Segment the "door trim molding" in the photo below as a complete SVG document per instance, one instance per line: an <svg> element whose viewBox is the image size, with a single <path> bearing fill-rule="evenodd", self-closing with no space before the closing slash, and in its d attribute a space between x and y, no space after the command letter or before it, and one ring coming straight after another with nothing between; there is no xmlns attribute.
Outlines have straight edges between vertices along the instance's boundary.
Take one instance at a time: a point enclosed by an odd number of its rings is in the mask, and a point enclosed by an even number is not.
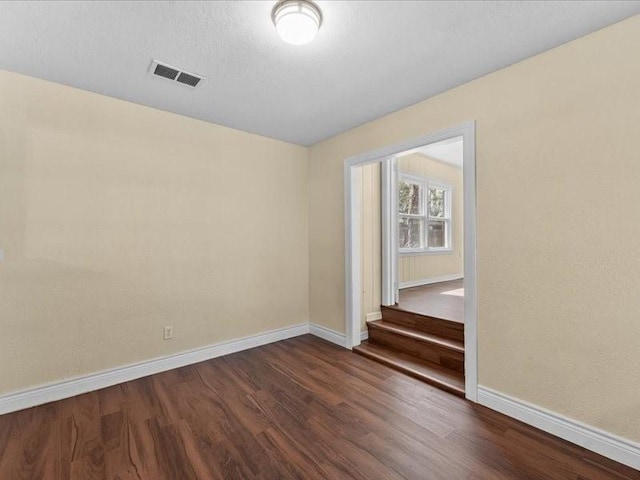
<svg viewBox="0 0 640 480"><path fill-rule="evenodd" d="M345 301L346 347L351 348L360 344L361 292L360 263L361 258L359 225L360 211L360 187L357 181L356 168L373 163L387 161L396 155L429 144L459 136L463 136L464 234L465 342L465 394L467 399L477 402L477 314L476 269L476 213L475 120L437 132L408 140L347 158L344 162L343 176L344 180L345 262ZM389 238L389 226L382 222L383 227L382 239ZM383 262L389 261L389 251L382 254ZM383 271L389 272L391 265L383 266ZM383 187L383 192L390 187ZM382 285L389 284L388 280Z"/></svg>
<svg viewBox="0 0 640 480"><path fill-rule="evenodd" d="M381 223L382 227L381 236L381 247L382 257L381 268L382 274L381 303L385 306L390 306L396 304L397 268L397 236L394 228L385 228L384 226L392 225L396 217L394 211L396 204L393 185L396 181L394 165L395 161L394 157L388 157L381 160Z"/></svg>

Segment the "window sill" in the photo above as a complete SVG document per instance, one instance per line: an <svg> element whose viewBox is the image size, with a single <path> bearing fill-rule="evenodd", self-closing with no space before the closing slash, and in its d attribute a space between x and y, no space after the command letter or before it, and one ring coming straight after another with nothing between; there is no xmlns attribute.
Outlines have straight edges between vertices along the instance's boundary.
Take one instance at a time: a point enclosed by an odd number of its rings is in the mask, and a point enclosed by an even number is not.
<svg viewBox="0 0 640 480"><path fill-rule="evenodd" d="M453 249L429 250L420 249L418 250L399 250L399 256L404 257L412 256L435 255L450 255L454 253Z"/></svg>

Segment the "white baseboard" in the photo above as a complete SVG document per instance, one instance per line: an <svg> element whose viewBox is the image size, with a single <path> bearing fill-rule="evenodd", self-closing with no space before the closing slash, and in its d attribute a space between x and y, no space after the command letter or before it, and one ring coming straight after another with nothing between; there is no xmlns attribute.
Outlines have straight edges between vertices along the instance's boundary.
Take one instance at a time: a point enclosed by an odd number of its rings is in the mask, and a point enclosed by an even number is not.
<svg viewBox="0 0 640 480"><path fill-rule="evenodd" d="M340 332L315 324L304 323L246 337L172 355L50 384L0 396L0 415L85 393L173 369L305 334L310 333L342 347L346 347L346 336ZM609 458L640 470L640 444L634 442L552 412L485 387L478 386L478 403ZM367 339L367 331L362 331L361 340Z"/></svg>
<svg viewBox="0 0 640 480"><path fill-rule="evenodd" d="M429 278L410 281L404 282L399 282L399 289L409 288L426 285L448 281L456 280L463 278L463 274L461 273L459 274L455 274Z"/></svg>
<svg viewBox="0 0 640 480"><path fill-rule="evenodd" d="M164 357L157 358L84 376L32 388L0 396L0 415L89 392L158 373L271 343L309 333L309 323L300 324L234 340L220 343Z"/></svg>
<svg viewBox="0 0 640 480"><path fill-rule="evenodd" d="M366 314L366 322L378 320L382 319L382 314L379 310L378 312L374 312Z"/></svg>
<svg viewBox="0 0 640 480"><path fill-rule="evenodd" d="M302 323L296 325L204 347L121 367L27 389L0 396L0 415L36 406L108 387L154 374L256 347L310 333L344 348L346 344L346 335L316 324ZM368 334L365 330L361 335L361 340L368 339Z"/></svg>
<svg viewBox="0 0 640 480"><path fill-rule="evenodd" d="M340 333L336 331L320 325L311 323L309 326L309 333L330 342L342 347L346 349L346 338L345 334Z"/></svg>
<svg viewBox="0 0 640 480"><path fill-rule="evenodd" d="M346 335L344 334L320 325L311 323L309 327L309 333L330 342L342 347L346 349ZM368 339L368 332L369 331L365 330L361 332L360 340L363 341Z"/></svg>
<svg viewBox="0 0 640 480"><path fill-rule="evenodd" d="M542 408L498 392L486 387L478 386L478 403L506 415L517 419L525 423L611 459L640 470L640 444L560 415Z"/></svg>

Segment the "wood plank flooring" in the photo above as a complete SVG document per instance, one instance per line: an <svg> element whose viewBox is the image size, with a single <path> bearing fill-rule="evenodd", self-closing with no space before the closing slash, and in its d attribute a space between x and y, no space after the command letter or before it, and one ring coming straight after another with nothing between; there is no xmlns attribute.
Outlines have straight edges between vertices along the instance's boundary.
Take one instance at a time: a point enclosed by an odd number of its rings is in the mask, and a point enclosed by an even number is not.
<svg viewBox="0 0 640 480"><path fill-rule="evenodd" d="M450 281L416 287L401 289L397 308L406 311L462 323L464 323L464 296L459 296L443 293L458 290L463 288L463 279Z"/></svg>
<svg viewBox="0 0 640 480"><path fill-rule="evenodd" d="M446 393L358 355L307 335L186 367L43 406L0 416L0 480L68 480L311 479L360 479L364 480L423 479L433 480L482 479L500 480L509 479L640 479L640 473L503 416Z"/></svg>

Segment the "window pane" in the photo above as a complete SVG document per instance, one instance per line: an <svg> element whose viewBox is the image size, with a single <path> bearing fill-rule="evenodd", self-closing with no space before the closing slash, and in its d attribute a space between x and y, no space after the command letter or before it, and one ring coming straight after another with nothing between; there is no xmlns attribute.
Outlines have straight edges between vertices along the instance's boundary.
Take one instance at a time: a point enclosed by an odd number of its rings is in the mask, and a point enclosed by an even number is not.
<svg viewBox="0 0 640 480"><path fill-rule="evenodd" d="M429 187L429 215L436 217L445 217L445 190L439 188L433 187Z"/></svg>
<svg viewBox="0 0 640 480"><path fill-rule="evenodd" d="M400 181L399 184L399 212L403 214L421 215L420 200L420 186L417 184Z"/></svg>
<svg viewBox="0 0 640 480"><path fill-rule="evenodd" d="M399 221L399 248L403 249L412 248L422 248L421 236L421 225L423 221L422 219L412 218L401 218Z"/></svg>
<svg viewBox="0 0 640 480"><path fill-rule="evenodd" d="M428 228L428 244L430 248L443 248L447 247L446 240L446 227L444 221L436 220L430 220Z"/></svg>

